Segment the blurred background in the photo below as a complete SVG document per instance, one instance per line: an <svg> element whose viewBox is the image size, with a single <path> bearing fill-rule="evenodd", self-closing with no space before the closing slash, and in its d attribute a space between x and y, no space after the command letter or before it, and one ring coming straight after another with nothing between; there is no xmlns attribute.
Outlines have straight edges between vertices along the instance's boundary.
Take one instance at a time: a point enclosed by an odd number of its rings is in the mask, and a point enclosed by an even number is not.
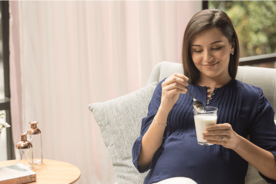
<svg viewBox="0 0 276 184"><path fill-rule="evenodd" d="M276 1L208 1L209 8L221 9L226 12L231 19L233 23L239 39L240 45L240 58L252 56L275 53L276 51ZM253 64L253 66L257 66L271 68L276 68L276 62L261 62L263 63Z"/></svg>

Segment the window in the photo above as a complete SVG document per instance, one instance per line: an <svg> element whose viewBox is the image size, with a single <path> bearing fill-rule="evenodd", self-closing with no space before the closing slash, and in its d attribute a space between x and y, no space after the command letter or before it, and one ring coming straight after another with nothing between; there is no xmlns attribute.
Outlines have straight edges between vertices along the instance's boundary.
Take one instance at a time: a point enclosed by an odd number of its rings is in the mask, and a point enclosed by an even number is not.
<svg viewBox="0 0 276 184"><path fill-rule="evenodd" d="M241 65L244 65L246 63L249 65L265 67L272 68L276 68L276 1L208 1L208 8L212 9L213 8L222 10L228 14L232 21L236 31L239 38L240 48Z"/></svg>
<svg viewBox="0 0 276 184"><path fill-rule="evenodd" d="M0 145L0 161L4 161L7 160L7 148L6 133L6 129L3 129L1 134ZM1 113L5 113L5 111L1 110L0 113L1 115ZM3 78L1 75L1 83L3 82ZM2 66L1 68L0 66L0 70L3 70ZM1 95L5 93L2 93L2 88L1 90Z"/></svg>
<svg viewBox="0 0 276 184"><path fill-rule="evenodd" d="M5 111L6 117L6 122L7 122L11 125L10 99L9 66L9 2L7 1L1 1L0 4L0 20L1 18L0 25L0 112ZM2 155L6 155L6 158L5 156L1 157L2 159L7 158L5 159L13 159L15 158L14 153L14 148L11 128L7 128L9 129L5 129L5 133L2 134L1 137L3 140L0 142L5 142L4 141L3 137L6 133L6 147L7 149L6 148L3 154L3 149L0 150ZM3 147L2 143L1 144Z"/></svg>

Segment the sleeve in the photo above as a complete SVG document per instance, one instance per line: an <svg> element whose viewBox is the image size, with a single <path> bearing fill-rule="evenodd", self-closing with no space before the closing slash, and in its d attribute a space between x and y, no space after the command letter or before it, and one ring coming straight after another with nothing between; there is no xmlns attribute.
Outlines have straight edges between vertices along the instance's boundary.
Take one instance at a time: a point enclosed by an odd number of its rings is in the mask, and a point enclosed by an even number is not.
<svg viewBox="0 0 276 184"><path fill-rule="evenodd" d="M132 160L134 165L140 173L143 173L154 167L154 166L163 150L163 143L162 144L157 150L154 155L151 163L149 167L149 168L144 171L142 171L139 167L137 163L138 158L140 154L141 148L141 142L144 135L146 133L156 114L160 105L161 101L162 90L161 85L162 83L165 79L158 84L154 92L151 100L148 107L148 113L146 118L145 116L142 120L140 135L135 141L133 146L132 149L132 154L133 160ZM164 136L163 138L163 142L164 142Z"/></svg>
<svg viewBox="0 0 276 184"><path fill-rule="evenodd" d="M264 149L271 152L274 156L276 163L276 126L274 122L274 113L273 109L271 105L263 93L261 93L259 99L258 107L256 116L255 117L250 129L250 138L251 142ZM269 183L276 184L276 181L273 180L268 178L262 174L260 173L261 176Z"/></svg>

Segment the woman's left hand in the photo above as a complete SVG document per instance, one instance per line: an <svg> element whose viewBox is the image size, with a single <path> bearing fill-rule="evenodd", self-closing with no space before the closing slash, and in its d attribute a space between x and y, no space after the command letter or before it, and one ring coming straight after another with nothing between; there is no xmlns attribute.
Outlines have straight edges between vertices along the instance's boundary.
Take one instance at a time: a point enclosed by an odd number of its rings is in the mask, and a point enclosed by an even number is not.
<svg viewBox="0 0 276 184"><path fill-rule="evenodd" d="M221 124L216 124L207 126L205 131L201 134L203 134L203 140L204 138L207 142L208 143L221 145L226 148L232 149L234 150L237 146L240 141L240 136L233 130L231 125L228 123L225 123Z"/></svg>

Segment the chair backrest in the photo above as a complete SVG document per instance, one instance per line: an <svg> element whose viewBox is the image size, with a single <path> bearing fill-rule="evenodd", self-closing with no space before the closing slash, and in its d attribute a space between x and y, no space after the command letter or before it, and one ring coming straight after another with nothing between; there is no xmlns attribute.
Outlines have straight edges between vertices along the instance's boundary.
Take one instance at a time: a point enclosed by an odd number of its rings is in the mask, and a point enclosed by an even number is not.
<svg viewBox="0 0 276 184"><path fill-rule="evenodd" d="M270 102L275 112L276 110L276 69L263 68L259 67L241 66L239 66L237 75L236 79L245 83L260 87L263 91L266 97ZM159 82L163 79L171 75L176 72L184 74L183 73L183 68L181 63L174 63L166 61L163 61L155 66L152 71L148 81L148 85L149 84L156 81ZM276 115L274 115L274 119L276 119Z"/></svg>

